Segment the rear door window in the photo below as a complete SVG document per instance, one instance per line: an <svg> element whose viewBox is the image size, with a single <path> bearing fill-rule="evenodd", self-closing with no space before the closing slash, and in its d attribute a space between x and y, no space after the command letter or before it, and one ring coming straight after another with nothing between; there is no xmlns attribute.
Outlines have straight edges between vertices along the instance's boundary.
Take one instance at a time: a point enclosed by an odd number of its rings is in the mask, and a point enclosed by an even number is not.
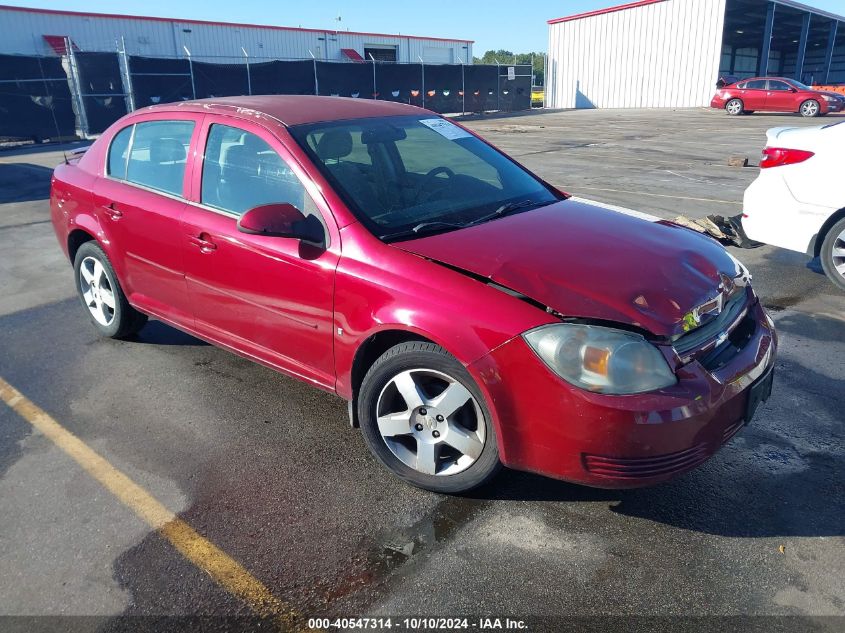
<svg viewBox="0 0 845 633"><path fill-rule="evenodd" d="M173 195L182 196L185 170L188 150L195 125L193 121L149 121L136 124L128 159L126 173L126 181Z"/></svg>
<svg viewBox="0 0 845 633"><path fill-rule="evenodd" d="M125 180L129 153L129 147L134 126L130 125L116 134L112 141L109 149L107 171L108 175L114 178Z"/></svg>

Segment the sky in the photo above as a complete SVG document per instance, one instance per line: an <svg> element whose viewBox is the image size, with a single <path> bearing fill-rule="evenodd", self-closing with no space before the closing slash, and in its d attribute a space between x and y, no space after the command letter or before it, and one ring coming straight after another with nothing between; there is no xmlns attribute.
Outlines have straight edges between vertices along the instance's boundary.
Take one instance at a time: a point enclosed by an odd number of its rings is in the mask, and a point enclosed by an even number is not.
<svg viewBox="0 0 845 633"><path fill-rule="evenodd" d="M216 21L226 21L312 28L395 33L474 40L474 54L479 57L487 50L503 49L518 52L546 51L547 46L547 20L559 17L621 4L630 0L531 0L520 2L513 0L427 0L423 2L404 0L242 0L232 1L186 0L124 0L118 3L112 0L5 0L11 4L32 7L108 13L118 13ZM845 0L803 0L804 4L837 13L845 13Z"/></svg>

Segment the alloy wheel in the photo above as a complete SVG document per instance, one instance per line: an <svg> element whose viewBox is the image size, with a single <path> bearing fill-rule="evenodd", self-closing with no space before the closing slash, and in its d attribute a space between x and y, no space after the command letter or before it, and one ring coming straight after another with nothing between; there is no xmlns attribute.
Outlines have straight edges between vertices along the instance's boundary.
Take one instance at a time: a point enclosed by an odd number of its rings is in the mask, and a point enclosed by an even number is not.
<svg viewBox="0 0 845 633"><path fill-rule="evenodd" d="M808 101L803 104L801 108L801 112L803 116L809 117L813 117L817 115L819 111L819 104L813 101Z"/></svg>
<svg viewBox="0 0 845 633"><path fill-rule="evenodd" d="M831 256L834 269L845 279L845 231L842 231L834 241Z"/></svg>
<svg viewBox="0 0 845 633"><path fill-rule="evenodd" d="M397 374L383 388L377 400L377 424L380 435L393 455L407 466L422 474L442 476L460 473L470 467L481 456L486 440L486 427L482 410L472 393L456 379L444 373L428 369L411 369Z"/></svg>
<svg viewBox="0 0 845 633"><path fill-rule="evenodd" d="M102 263L94 257L84 257L79 270L79 284L83 299L91 314L98 324L108 327L115 318L115 297L113 289Z"/></svg>
<svg viewBox="0 0 845 633"><path fill-rule="evenodd" d="M729 102L727 106L727 110L729 114L734 115L740 114L742 110L743 106L741 102L737 100L732 100L734 101Z"/></svg>

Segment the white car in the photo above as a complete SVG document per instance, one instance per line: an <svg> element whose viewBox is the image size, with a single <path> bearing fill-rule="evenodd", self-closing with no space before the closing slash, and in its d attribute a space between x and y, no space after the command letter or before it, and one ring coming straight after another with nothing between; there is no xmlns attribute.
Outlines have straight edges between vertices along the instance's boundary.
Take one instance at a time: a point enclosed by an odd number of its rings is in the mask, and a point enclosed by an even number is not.
<svg viewBox="0 0 845 633"><path fill-rule="evenodd" d="M742 226L750 239L819 258L827 275L839 287L845 291L845 163L842 158L845 147L845 121L822 126L805 128L780 127L769 130L758 177L745 192Z"/></svg>

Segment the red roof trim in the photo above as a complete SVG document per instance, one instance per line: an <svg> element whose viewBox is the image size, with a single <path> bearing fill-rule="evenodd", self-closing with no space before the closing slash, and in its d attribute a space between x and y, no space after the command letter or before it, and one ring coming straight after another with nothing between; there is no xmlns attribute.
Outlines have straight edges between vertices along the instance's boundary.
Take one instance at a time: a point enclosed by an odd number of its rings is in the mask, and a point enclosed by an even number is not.
<svg viewBox="0 0 845 633"><path fill-rule="evenodd" d="M420 40L425 40L474 44L474 40L419 36L414 35L390 34L371 32L345 31L336 31L329 29L299 28L273 25L215 21L149 16L143 16L127 14L117 14L73 11L4 5L0 5L0 10L10 10L34 13L118 19L129 19L219 26L232 26L250 28L259 28L302 32L325 33L346 33L352 35L358 35L378 37L393 37Z"/></svg>
<svg viewBox="0 0 845 633"><path fill-rule="evenodd" d="M554 19L548 20L548 24L553 24L572 21L595 16L646 6L663 2L667 0L639 0L639 1L584 13L572 15Z"/></svg>
<svg viewBox="0 0 845 633"><path fill-rule="evenodd" d="M356 62L365 62L364 58L354 49L348 48L342 48L341 52L349 59Z"/></svg>
<svg viewBox="0 0 845 633"><path fill-rule="evenodd" d="M66 36L58 35L42 35L43 38L56 54L61 55L67 54L66 40L69 40L74 51L80 51L79 47L72 40Z"/></svg>

